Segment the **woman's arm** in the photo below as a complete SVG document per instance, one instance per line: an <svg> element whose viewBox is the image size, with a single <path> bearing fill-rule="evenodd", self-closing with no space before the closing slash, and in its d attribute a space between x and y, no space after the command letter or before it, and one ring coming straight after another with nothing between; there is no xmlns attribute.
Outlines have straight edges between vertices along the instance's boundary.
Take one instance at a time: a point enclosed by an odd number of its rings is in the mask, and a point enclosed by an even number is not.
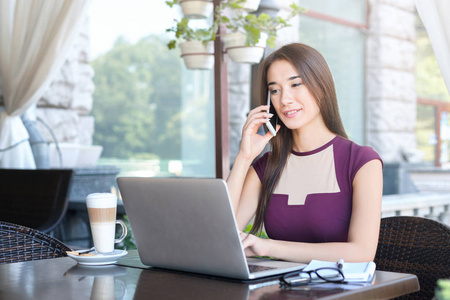
<svg viewBox="0 0 450 300"><path fill-rule="evenodd" d="M227 184L234 211L236 216L240 204L240 200L245 198L241 195L245 184L246 186L248 182L252 182L252 175L248 176L249 169L253 161L263 150L266 145L273 136L269 131L264 135L258 134L258 130L263 124L268 122L272 114L266 113L270 106L264 105L251 110L248 115L246 122L243 127L242 136L239 153L237 155L234 162L233 167L227 180Z"/></svg>
<svg viewBox="0 0 450 300"><path fill-rule="evenodd" d="M261 188L261 183L259 178L256 172L252 166L248 171L242 191L241 195L241 199L235 214L238 227L239 231L243 231L252 219L256 212Z"/></svg>
<svg viewBox="0 0 450 300"><path fill-rule="evenodd" d="M239 155L239 152L234 161L233 167L229 175L227 180L227 184L232 204L235 215L237 213L245 180L249 171L250 165L251 167L252 160L246 158Z"/></svg>
<svg viewBox="0 0 450 300"><path fill-rule="evenodd" d="M268 239L262 239L252 235L245 235L243 242L243 246L247 256L259 255L260 256L270 256L285 260L302 262L307 263L314 259L330 261L336 261L342 258L346 261L352 262L372 261L375 255L378 242L378 238L381 214L382 186L382 166L380 160L372 160L365 164L357 173L353 182L353 205L348 238L348 242L318 243L305 243L281 241Z"/></svg>

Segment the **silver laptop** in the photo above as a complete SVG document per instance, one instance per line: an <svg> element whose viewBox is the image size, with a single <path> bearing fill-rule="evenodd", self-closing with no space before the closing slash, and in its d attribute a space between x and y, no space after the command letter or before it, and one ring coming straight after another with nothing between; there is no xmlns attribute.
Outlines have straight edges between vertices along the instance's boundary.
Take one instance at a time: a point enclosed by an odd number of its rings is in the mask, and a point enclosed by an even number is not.
<svg viewBox="0 0 450 300"><path fill-rule="evenodd" d="M119 177L117 181L122 198L142 263L149 266L244 280L260 278L295 271L303 268L305 264L266 259L251 258L247 261L241 244L237 226L232 209L226 184L222 179L152 178L126 177Z"/></svg>

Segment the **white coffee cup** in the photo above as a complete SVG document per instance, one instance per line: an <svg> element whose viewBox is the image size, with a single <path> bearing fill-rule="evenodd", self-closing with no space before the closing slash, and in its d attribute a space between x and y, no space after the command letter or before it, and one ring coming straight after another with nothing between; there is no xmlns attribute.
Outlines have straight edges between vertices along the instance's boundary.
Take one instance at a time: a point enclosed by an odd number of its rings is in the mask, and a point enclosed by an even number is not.
<svg viewBox="0 0 450 300"><path fill-rule="evenodd" d="M114 244L123 241L127 234L127 228L125 224L122 220L116 220L117 196L111 193L94 193L87 196L86 201L89 217L91 230L95 249L99 253L112 253L114 250ZM115 227L117 223L122 226L122 234L119 239L115 239Z"/></svg>

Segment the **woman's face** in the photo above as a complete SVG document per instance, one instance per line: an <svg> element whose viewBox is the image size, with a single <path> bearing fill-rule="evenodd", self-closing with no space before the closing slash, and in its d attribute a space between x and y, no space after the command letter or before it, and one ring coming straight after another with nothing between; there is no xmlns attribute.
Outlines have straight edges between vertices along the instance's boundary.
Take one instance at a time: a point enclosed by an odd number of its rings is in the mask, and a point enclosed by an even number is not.
<svg viewBox="0 0 450 300"><path fill-rule="evenodd" d="M279 117L288 129L294 130L298 129L303 130L307 128L316 128L316 126L322 126L324 123L316 100L304 84L296 69L288 62L284 60L277 60L271 64L268 70L267 77L269 91L271 95L271 100Z"/></svg>

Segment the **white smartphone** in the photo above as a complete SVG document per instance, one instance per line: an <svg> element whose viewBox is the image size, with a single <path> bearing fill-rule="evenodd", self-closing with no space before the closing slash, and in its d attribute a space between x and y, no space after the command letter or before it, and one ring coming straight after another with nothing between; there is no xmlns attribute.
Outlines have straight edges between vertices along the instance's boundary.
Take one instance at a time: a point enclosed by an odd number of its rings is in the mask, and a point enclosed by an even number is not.
<svg viewBox="0 0 450 300"><path fill-rule="evenodd" d="M268 105L270 105L269 112L270 113L274 115L271 117L269 122L265 123L267 128L272 134L274 136L276 136L276 130L278 119L278 117L274 108L272 104L270 95L270 91L268 91L267 104Z"/></svg>

